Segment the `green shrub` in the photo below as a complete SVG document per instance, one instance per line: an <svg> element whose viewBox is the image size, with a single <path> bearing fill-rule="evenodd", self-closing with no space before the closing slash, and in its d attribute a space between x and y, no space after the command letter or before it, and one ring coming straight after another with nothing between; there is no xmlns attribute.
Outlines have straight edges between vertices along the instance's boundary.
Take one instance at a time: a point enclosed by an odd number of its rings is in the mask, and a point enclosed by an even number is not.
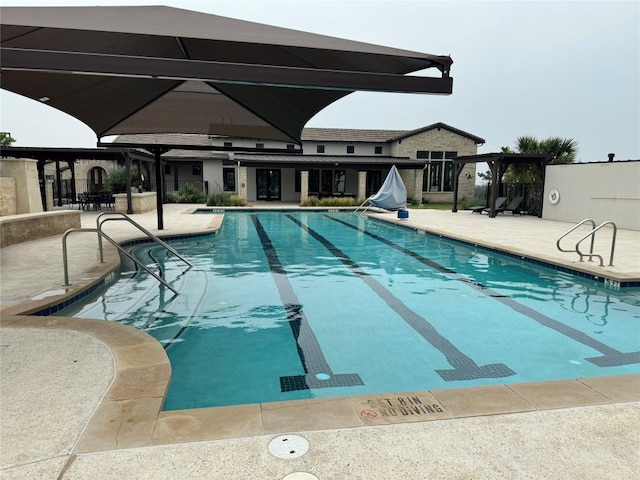
<svg viewBox="0 0 640 480"><path fill-rule="evenodd" d="M236 195L225 193L218 192L210 195L207 200L207 206L246 206L246 201L242 198Z"/></svg>
<svg viewBox="0 0 640 480"><path fill-rule="evenodd" d="M180 188L178 192L177 203L204 203L206 199L205 198L204 194L192 185L188 184Z"/></svg>
<svg viewBox="0 0 640 480"><path fill-rule="evenodd" d="M310 207L311 206L319 206L320 204L320 199L316 196L310 196L302 202L302 206Z"/></svg>
<svg viewBox="0 0 640 480"><path fill-rule="evenodd" d="M246 204L246 200L237 195L230 195L229 198L230 206L245 206Z"/></svg>
<svg viewBox="0 0 640 480"><path fill-rule="evenodd" d="M361 204L363 200L356 199L349 197L329 197L321 199L315 196L310 196L300 204L303 206L308 207L320 206L327 207L346 207L357 206Z"/></svg>
<svg viewBox="0 0 640 480"><path fill-rule="evenodd" d="M126 193L126 168L119 168L109 172L107 183L109 192L114 193ZM131 171L131 183L132 191L136 192L141 183L139 172L135 167ZM144 181L149 189L148 179Z"/></svg>

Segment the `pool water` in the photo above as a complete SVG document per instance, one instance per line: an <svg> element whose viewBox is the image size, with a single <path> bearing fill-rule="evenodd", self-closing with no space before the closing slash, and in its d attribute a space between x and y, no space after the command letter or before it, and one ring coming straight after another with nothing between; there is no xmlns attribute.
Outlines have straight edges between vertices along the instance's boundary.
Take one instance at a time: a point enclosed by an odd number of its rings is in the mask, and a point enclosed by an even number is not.
<svg viewBox="0 0 640 480"><path fill-rule="evenodd" d="M109 287L56 314L122 322L148 332L164 345L172 365L172 379L165 405L166 410L389 392L399 392L624 374L640 373L640 289L610 290L597 282L477 247L346 212L242 212L226 213L219 234L174 241L170 244L193 263L191 269L156 244L138 244L130 248L135 257L160 272L179 292L178 296L123 258L121 278Z"/></svg>

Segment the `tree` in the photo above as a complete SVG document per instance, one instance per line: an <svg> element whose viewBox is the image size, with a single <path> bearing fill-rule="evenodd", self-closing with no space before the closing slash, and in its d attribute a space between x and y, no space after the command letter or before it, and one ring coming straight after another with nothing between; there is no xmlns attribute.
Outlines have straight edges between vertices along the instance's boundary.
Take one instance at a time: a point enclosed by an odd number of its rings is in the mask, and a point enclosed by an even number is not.
<svg viewBox="0 0 640 480"><path fill-rule="evenodd" d="M573 139L557 137L550 137L543 140L539 140L535 137L531 136L521 136L516 139L515 146L515 151L507 147L502 147L501 152L506 153L547 154L552 154L555 156L551 163L554 164L562 164L573 163L576 155L578 143ZM535 164L511 164L505 175L504 181L507 183L541 183L541 172L537 169Z"/></svg>
<svg viewBox="0 0 640 480"><path fill-rule="evenodd" d="M13 142L17 141L12 137L11 137L10 133L6 132L0 132L0 145L5 146L11 146Z"/></svg>

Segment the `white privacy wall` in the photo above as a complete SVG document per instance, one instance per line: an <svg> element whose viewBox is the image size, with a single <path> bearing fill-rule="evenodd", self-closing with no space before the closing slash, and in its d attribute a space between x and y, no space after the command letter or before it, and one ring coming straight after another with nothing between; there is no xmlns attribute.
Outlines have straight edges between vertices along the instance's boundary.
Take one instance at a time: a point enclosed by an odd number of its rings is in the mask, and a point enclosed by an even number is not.
<svg viewBox="0 0 640 480"><path fill-rule="evenodd" d="M544 189L543 218L576 223L587 218L593 219L597 225L606 221L612 221L620 228L640 230L640 161L617 161L609 162L559 165L549 165L546 170L546 176ZM549 196L555 189L559 194L559 200L554 204Z"/></svg>

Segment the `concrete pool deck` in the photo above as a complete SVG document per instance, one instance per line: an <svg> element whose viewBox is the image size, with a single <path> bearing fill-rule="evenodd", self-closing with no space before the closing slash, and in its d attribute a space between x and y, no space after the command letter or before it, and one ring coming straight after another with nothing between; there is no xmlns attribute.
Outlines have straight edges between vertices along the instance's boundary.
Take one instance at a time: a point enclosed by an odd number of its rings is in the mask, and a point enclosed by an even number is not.
<svg viewBox="0 0 640 480"><path fill-rule="evenodd" d="M173 412L159 412L170 374L165 352L151 337L125 326L87 320L24 316L25 311L68 293L63 284L61 236L55 236L0 249L1 274L2 328L0 342L2 377L0 396L0 477L5 478L43 478L254 479L312 479L296 472L307 472L319 479L356 478L528 478L634 479L640 466L640 375L488 387L280 403ZM578 262L577 255L558 252L554 242L573 225L527 217L499 216L493 219L465 212L410 210L410 220L398 220L389 213L381 216L403 224L528 256L619 281L640 280L640 232L619 229L613 267L598 267L596 262ZM96 236L76 233L69 238L71 288L89 283L107 274L117 257L109 246L105 266L96 265ZM165 205L165 235L212 230L219 224L218 216L188 215L189 205ZM297 458L283 460L269 454L268 443L279 434L297 434L309 440L309 452ZM138 235L126 222L111 222L104 230L119 241ZM131 216L136 221L155 232L156 212ZM83 227L94 228L97 212L82 212ZM402 414L401 402L412 402L420 407L412 416ZM400 414L395 417L380 415L384 400ZM595 248L608 262L610 244Z"/></svg>

